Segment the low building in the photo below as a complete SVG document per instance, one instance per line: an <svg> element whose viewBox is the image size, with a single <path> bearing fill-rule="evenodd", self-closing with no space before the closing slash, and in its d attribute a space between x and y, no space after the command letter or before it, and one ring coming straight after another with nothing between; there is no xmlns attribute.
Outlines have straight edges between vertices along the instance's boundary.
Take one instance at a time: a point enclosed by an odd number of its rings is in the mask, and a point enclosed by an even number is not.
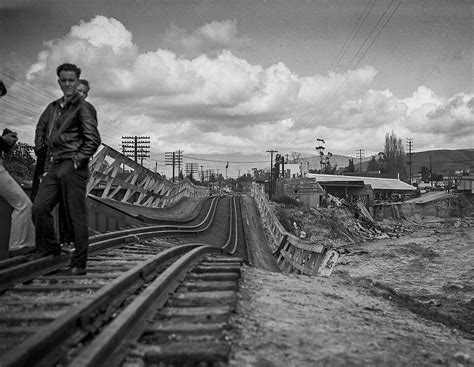
<svg viewBox="0 0 474 367"><path fill-rule="evenodd" d="M474 194L474 176L461 176L457 181L457 191L465 192L467 193Z"/></svg>
<svg viewBox="0 0 474 367"><path fill-rule="evenodd" d="M295 178L284 178L279 180L276 185L276 196L286 196L302 203L305 208L318 207L320 206L324 192L320 185L313 179L309 179L304 177L297 177Z"/></svg>
<svg viewBox="0 0 474 367"><path fill-rule="evenodd" d="M372 205L374 200L379 199L389 199L398 196L401 200L404 195L416 191L416 187L408 184L397 179L368 177L338 175L316 174L308 173L305 177L314 179L325 191L333 195L350 200L361 200L368 205Z"/></svg>

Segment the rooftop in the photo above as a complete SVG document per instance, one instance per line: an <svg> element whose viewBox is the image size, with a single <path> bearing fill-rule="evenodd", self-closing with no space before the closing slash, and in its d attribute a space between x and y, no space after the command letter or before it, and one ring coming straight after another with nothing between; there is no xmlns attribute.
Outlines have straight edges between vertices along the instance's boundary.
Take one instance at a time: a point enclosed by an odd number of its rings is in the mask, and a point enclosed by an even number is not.
<svg viewBox="0 0 474 367"><path fill-rule="evenodd" d="M383 190L406 191L415 191L416 187L408 184L397 179L368 177L337 175L318 174L308 173L305 177L311 178L315 178L317 182L336 182L363 181L367 185L371 185L372 189L377 190Z"/></svg>

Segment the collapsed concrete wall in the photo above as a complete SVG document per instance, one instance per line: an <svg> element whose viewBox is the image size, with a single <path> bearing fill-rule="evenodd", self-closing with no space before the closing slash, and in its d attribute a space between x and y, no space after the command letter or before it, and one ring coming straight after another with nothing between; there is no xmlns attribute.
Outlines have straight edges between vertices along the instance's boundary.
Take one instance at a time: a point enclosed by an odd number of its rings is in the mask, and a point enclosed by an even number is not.
<svg viewBox="0 0 474 367"><path fill-rule="evenodd" d="M433 216L443 218L473 216L474 214L474 199L471 195L459 194L447 198L421 204L410 204L406 203L402 204L402 211L407 216L411 216L417 214L423 216Z"/></svg>
<svg viewBox="0 0 474 367"><path fill-rule="evenodd" d="M474 195L458 194L442 199L436 200L426 203L397 203L373 206L373 215L376 220L380 220L392 218L395 219L402 219L417 215L422 217L431 216L442 218L474 216Z"/></svg>
<svg viewBox="0 0 474 367"><path fill-rule="evenodd" d="M389 203L391 204L376 205L372 207L371 213L374 219L378 221L385 219L403 219L404 217L401 207L402 203Z"/></svg>

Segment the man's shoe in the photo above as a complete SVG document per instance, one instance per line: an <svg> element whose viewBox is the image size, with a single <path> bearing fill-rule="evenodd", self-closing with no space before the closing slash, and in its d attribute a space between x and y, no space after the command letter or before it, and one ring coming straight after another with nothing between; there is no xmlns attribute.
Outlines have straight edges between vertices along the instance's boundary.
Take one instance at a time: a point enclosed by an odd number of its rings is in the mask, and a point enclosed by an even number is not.
<svg viewBox="0 0 474 367"><path fill-rule="evenodd" d="M61 244L61 251L65 253L70 253L74 252L75 247L73 242L66 242Z"/></svg>
<svg viewBox="0 0 474 367"><path fill-rule="evenodd" d="M87 274L86 269L77 267L72 267L70 270L70 274L73 275L85 275Z"/></svg>

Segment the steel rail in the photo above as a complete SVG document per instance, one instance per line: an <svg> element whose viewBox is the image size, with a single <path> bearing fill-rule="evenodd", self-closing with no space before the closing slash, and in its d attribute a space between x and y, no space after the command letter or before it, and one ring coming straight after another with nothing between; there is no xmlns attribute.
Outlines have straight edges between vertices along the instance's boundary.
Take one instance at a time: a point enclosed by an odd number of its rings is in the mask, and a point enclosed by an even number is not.
<svg viewBox="0 0 474 367"><path fill-rule="evenodd" d="M88 329L88 324L95 324L94 317L116 297L120 297L137 282L149 278L151 273L164 262L185 252L194 251L196 257L185 255L188 260L182 260L182 265L172 265L184 274L192 262L204 254L211 253L222 253L223 249L201 244L190 244L180 246L170 249L131 269L108 285L96 292L97 297L85 300L78 305L70 308L67 313L42 328L15 348L0 358L0 365L8 367L17 366L42 365L51 365L57 362L67 347L64 342L75 330ZM119 340L125 343L130 337L135 337L141 328L135 327L136 319L148 305L153 309L158 299L165 303L170 292L174 291L180 279L173 270L165 270L164 274L170 274L161 286L155 282L156 288L145 288L143 295L139 295L126 309L122 310L117 319L103 329L107 330L108 340L104 346L105 350L100 347L95 347L96 341L83 351L79 356L98 356L99 360L105 355L110 357L110 348ZM147 233L130 233L130 229L126 235L118 238L107 238L95 244L98 252L104 249L109 241L120 241L123 237L128 238L131 242L156 235L155 231L150 231L150 227L139 228ZM231 201L232 207L230 211L230 227L237 225L235 197ZM119 320L128 320L131 305L135 305L141 312L132 313L133 321L125 321L125 326L117 327ZM217 201L214 207L205 217L211 220L206 223L205 228L209 228L216 215ZM231 242L233 236L237 242L238 230L230 228L226 244ZM145 298L148 293L152 293L152 298ZM91 365L108 365L95 362ZM165 279L164 275L159 275L159 279ZM90 348L97 350L92 353ZM135 329L135 334L129 333Z"/></svg>
<svg viewBox="0 0 474 367"><path fill-rule="evenodd" d="M236 200L235 196L232 196L232 198L230 208L229 232L229 234L228 239L223 247L223 248L227 250L228 253L233 254L235 253L237 248L238 242L238 232L237 219ZM232 239L234 242L231 250L228 250L228 247L230 247L232 243ZM235 231L235 234L233 235L232 231Z"/></svg>
<svg viewBox="0 0 474 367"><path fill-rule="evenodd" d="M181 278L189 267L191 262L196 260L206 253L224 251L229 252L226 248L233 244L231 254L235 253L239 241L236 200L235 196L232 196L229 210L230 214L228 236L224 245L217 247L205 245L201 248L196 248L164 272L143 292L111 323L104 328L101 332L69 365L74 367L113 366L119 365L129 344L140 337L147 323L153 316L158 308L163 306L169 298L170 294L176 289Z"/></svg>
<svg viewBox="0 0 474 367"><path fill-rule="evenodd" d="M46 325L25 340L12 350L4 355L0 357L0 366L5 367L10 367L40 365L51 365L57 357L58 351L54 348L63 344L73 333L75 329L87 327L87 322L90 318L89 315L100 313L101 309L109 304L117 295L122 294L128 290L133 284L142 279L146 279L157 267L161 266L168 261L176 257L187 253L191 250L202 247L200 244L188 244L169 249L134 267L98 291L93 299L87 299L71 309L51 323Z"/></svg>
<svg viewBox="0 0 474 367"><path fill-rule="evenodd" d="M238 229L238 219L237 210L236 197L234 197L234 222L235 238L234 245L230 253L233 254L235 254L239 242Z"/></svg>
<svg viewBox="0 0 474 367"><path fill-rule="evenodd" d="M153 315L158 307L162 307L168 299L170 294L175 290L186 273L193 264L205 254L216 253L223 252L219 249L208 245L201 245L184 255L155 279L152 284L145 289L114 321L106 326L96 339L75 358L69 366L74 367L97 366L110 366L117 365L129 340L134 340L140 336L144 327L147 322Z"/></svg>
<svg viewBox="0 0 474 367"><path fill-rule="evenodd" d="M218 201L223 197L217 197L212 200L211 206L205 217L201 222L194 225L172 225L174 226L162 225L136 228L112 232L95 236L91 240L91 244L88 252L93 255L110 248L122 246L133 242L140 243L145 239L158 236L182 235L184 231L188 234L196 234L207 230L211 225L214 218ZM15 284L27 281L35 277L61 268L68 265L70 258L70 254L62 254L58 256L48 256L14 266L0 271L0 292Z"/></svg>
<svg viewBox="0 0 474 367"><path fill-rule="evenodd" d="M198 228L204 224L208 219L209 214L211 213L213 208L221 197L217 196L211 199L210 207L207 212L207 216L199 223L192 225L168 224L154 225L150 225L143 227L127 229L109 232L92 236L89 241L90 245L101 242L105 240L111 240L115 239L119 242L127 237L128 237L142 233L144 227L151 231L154 230L179 230L182 228L191 230L195 228ZM31 261L31 257L27 253L19 255L0 261L0 285L3 284L2 279L3 270L26 263L25 262ZM33 252L34 248L28 252Z"/></svg>

